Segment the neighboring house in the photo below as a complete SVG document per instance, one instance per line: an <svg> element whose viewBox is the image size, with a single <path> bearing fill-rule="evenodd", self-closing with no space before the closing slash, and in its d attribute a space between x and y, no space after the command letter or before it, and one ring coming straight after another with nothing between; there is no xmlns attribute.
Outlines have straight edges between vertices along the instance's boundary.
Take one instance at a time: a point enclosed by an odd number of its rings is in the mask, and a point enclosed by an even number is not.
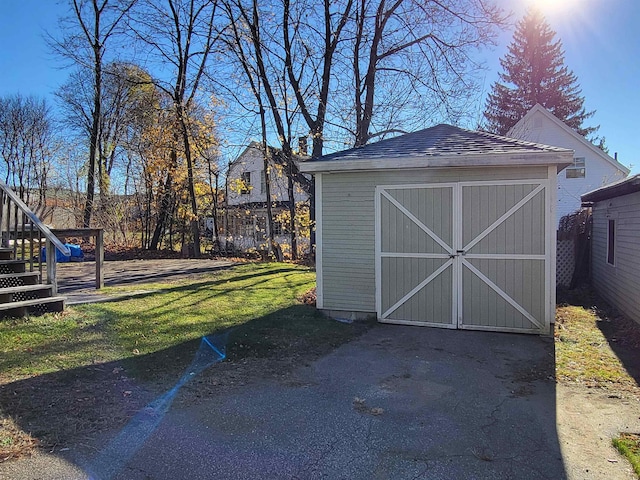
<svg viewBox="0 0 640 480"><path fill-rule="evenodd" d="M232 242L235 248L245 251L251 249L264 249L266 238L267 201L263 150L261 144L253 142L230 164L227 181L227 212L221 223L224 230L223 241ZM289 213L290 201L288 190L288 179L277 149L272 149L271 162L269 171L271 200L274 232L274 240L281 246L290 244L290 235L287 222L282 221L284 211ZM301 184L309 180L298 173L294 185L294 200L296 204L308 202L309 196ZM310 239L297 236L298 246L304 245L308 249ZM296 165L307 157L296 156Z"/></svg>
<svg viewBox="0 0 640 480"><path fill-rule="evenodd" d="M611 304L628 317L640 323L640 252L640 174L588 193L582 196L583 205L592 207L592 231L591 278L594 288Z"/></svg>
<svg viewBox="0 0 640 480"><path fill-rule="evenodd" d="M374 315L382 322L464 329L549 334L555 320L555 264L557 171L573 163L573 151L444 125L434 127L303 162L301 170L315 175L317 306L332 316L351 318Z"/></svg>
<svg viewBox="0 0 640 480"><path fill-rule="evenodd" d="M629 169L594 145L568 126L539 104L537 104L515 125L507 132L506 136L523 140L570 149L574 151L574 160L573 164L558 174L557 213L557 223L564 216L578 210L581 206L580 195L624 178L629 174Z"/></svg>

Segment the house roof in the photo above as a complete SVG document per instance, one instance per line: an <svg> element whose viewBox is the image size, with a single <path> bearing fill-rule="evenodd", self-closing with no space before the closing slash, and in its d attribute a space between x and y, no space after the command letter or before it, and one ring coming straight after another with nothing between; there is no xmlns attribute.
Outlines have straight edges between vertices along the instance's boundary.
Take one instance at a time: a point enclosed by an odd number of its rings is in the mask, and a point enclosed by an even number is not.
<svg viewBox="0 0 640 480"><path fill-rule="evenodd" d="M546 165L557 164L560 169L572 162L573 152L567 149L529 142L482 132L468 130L444 124L358 147L326 155L318 159L308 161L300 165L301 170L307 172L321 172L326 171L429 167L463 167L511 165Z"/></svg>
<svg viewBox="0 0 640 480"><path fill-rule="evenodd" d="M580 200L584 203L591 203L613 198L640 191L640 174L639 174L597 189L582 195Z"/></svg>
<svg viewBox="0 0 640 480"><path fill-rule="evenodd" d="M531 108L523 118L519 121L507 132L506 136L513 136L521 128L529 122L536 113L540 113L543 115L559 128L564 131L586 147L599 157L624 173L625 176L629 174L630 170L589 141L558 118L540 104L537 104Z"/></svg>
<svg viewBox="0 0 640 480"><path fill-rule="evenodd" d="M254 150L261 152L263 151L262 143L255 141L251 141L237 157L231 162L231 165L238 164L249 151ZM281 155L278 154L282 152L282 149L275 147L268 146L267 148L272 152L271 160L278 163L283 163L283 159ZM309 155L293 154L292 158L295 164L306 161L311 157L307 156Z"/></svg>

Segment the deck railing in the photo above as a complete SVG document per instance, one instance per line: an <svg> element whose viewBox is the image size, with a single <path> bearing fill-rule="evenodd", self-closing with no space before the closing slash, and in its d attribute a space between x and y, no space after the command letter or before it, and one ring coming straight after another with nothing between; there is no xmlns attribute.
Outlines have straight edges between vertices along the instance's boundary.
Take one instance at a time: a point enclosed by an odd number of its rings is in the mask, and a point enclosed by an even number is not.
<svg viewBox="0 0 640 480"><path fill-rule="evenodd" d="M9 186L0 180L0 194L1 198L0 211L0 230L1 236L0 241L2 248L13 248L13 259L24 261L28 271L33 272L37 269L40 274L40 283L45 283L52 286L53 294L57 294L56 267L56 249L60 251L65 255L70 255L70 251L30 209ZM43 274L43 266L46 263L46 279ZM42 257L43 242L46 261Z"/></svg>

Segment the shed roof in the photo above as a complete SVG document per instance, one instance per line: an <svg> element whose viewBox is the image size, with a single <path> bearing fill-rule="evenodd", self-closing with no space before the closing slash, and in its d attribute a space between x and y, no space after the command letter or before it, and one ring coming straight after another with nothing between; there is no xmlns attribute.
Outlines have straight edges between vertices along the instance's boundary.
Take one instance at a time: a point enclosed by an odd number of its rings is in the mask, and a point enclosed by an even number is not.
<svg viewBox="0 0 640 480"><path fill-rule="evenodd" d="M584 194L580 197L583 203L591 203L609 199L640 191L640 174L638 174L633 176Z"/></svg>
<svg viewBox="0 0 640 480"><path fill-rule="evenodd" d="M428 167L464 167L520 165L558 165L559 170L571 163L573 154L572 150L524 141L483 132L468 130L445 124L440 125L358 147L326 155L318 159L308 161L300 165L302 171L311 172Z"/></svg>

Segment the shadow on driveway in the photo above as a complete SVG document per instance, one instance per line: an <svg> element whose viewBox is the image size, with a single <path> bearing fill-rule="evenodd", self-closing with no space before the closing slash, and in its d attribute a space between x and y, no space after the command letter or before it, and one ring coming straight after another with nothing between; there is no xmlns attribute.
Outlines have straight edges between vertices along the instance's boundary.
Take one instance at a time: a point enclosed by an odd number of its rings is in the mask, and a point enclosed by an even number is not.
<svg viewBox="0 0 640 480"><path fill-rule="evenodd" d="M440 479L474 478L509 479L566 479L556 428L556 397L554 375L554 348L552 339L530 336L385 325L378 325L355 340L290 373L270 373L256 379L239 378L235 389L221 387L219 392L202 395L194 402L175 405L152 435L114 479L348 478L353 479L393 478ZM197 398L200 385L206 384L203 393L216 386L216 368L225 366L221 363L205 372L199 382L191 382L186 394ZM50 466L61 459L36 459L13 463L30 478L52 478L33 474L40 460ZM70 478L77 478L78 468L71 463L54 464L58 477L66 471ZM69 462L86 465L78 451L63 453ZM95 444L104 446L114 434L104 434Z"/></svg>

